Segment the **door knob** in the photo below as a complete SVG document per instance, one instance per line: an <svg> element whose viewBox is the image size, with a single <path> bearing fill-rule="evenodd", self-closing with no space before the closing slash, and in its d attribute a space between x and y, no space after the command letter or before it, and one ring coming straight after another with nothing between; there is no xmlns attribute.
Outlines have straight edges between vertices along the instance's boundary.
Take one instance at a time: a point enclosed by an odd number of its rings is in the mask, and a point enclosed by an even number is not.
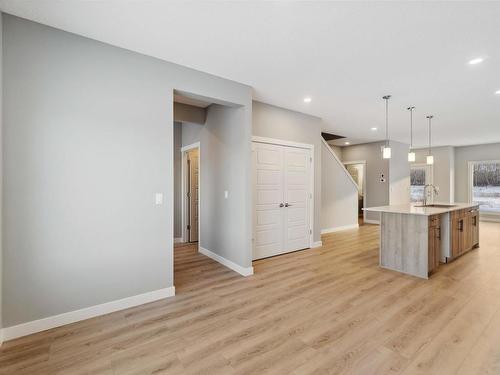
<svg viewBox="0 0 500 375"><path fill-rule="evenodd" d="M281 203L279 205L280 208L284 207L284 205L285 204Z"/></svg>
<svg viewBox="0 0 500 375"><path fill-rule="evenodd" d="M292 205L288 203L285 203L285 207L291 207Z"/></svg>

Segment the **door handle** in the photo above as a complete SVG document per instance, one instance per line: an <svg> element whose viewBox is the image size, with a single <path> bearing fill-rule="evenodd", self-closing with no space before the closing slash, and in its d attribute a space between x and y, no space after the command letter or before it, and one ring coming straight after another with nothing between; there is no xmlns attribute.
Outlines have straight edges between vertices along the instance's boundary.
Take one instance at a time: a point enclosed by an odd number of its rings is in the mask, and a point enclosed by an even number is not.
<svg viewBox="0 0 500 375"><path fill-rule="evenodd" d="M459 231L462 232L463 232L463 220L460 220L459 223Z"/></svg>
<svg viewBox="0 0 500 375"><path fill-rule="evenodd" d="M285 204L281 203L279 205L280 208L284 207L284 205Z"/></svg>
<svg viewBox="0 0 500 375"><path fill-rule="evenodd" d="M285 207L291 207L292 205L288 203L285 203Z"/></svg>

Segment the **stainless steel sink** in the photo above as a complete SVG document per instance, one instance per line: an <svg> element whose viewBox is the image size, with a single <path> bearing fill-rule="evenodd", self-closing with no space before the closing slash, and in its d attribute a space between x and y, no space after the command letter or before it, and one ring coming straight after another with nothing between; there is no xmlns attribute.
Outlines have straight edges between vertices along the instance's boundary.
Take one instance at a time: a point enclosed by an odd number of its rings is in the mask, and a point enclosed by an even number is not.
<svg viewBox="0 0 500 375"><path fill-rule="evenodd" d="M428 207L443 208L447 208L454 207L457 205L449 204L428 204L426 205L416 205L413 207Z"/></svg>

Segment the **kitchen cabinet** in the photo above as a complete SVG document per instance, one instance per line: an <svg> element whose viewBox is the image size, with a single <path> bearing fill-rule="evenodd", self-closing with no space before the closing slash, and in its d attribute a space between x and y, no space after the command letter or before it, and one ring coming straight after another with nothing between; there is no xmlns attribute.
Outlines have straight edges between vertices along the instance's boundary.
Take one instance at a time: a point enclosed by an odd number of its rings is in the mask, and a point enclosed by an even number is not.
<svg viewBox="0 0 500 375"><path fill-rule="evenodd" d="M438 268L440 260L441 246L441 228L440 215L429 216L428 241L428 272L430 273L434 271Z"/></svg>
<svg viewBox="0 0 500 375"><path fill-rule="evenodd" d="M469 209L457 210L451 213L451 252L453 259L478 246L479 242L479 214L478 207L476 206Z"/></svg>

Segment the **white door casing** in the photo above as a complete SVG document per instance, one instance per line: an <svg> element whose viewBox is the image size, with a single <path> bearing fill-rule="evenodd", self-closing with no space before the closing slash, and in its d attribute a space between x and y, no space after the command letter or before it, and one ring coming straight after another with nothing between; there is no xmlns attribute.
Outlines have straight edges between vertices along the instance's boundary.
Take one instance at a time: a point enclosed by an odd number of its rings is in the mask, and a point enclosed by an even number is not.
<svg viewBox="0 0 500 375"><path fill-rule="evenodd" d="M253 142L252 147L253 173L253 197L254 201L253 224L253 259L258 259L311 247L312 235L312 152L311 148L305 148L282 145L273 143Z"/></svg>
<svg viewBox="0 0 500 375"><path fill-rule="evenodd" d="M309 213L310 189L310 171L311 157L310 150L281 146L284 150L284 157L285 203L285 209L283 210L285 217L285 251L292 251L307 248L309 247L310 232Z"/></svg>
<svg viewBox="0 0 500 375"><path fill-rule="evenodd" d="M284 190L283 167L284 154L281 147L267 144L252 143L254 198L253 227L254 236L253 259L257 259L283 252L284 244L283 227L284 229L283 214L284 207L280 207L284 202Z"/></svg>
<svg viewBox="0 0 500 375"><path fill-rule="evenodd" d="M198 242L199 215L199 153L197 148L188 152L189 174L189 229L189 242Z"/></svg>

